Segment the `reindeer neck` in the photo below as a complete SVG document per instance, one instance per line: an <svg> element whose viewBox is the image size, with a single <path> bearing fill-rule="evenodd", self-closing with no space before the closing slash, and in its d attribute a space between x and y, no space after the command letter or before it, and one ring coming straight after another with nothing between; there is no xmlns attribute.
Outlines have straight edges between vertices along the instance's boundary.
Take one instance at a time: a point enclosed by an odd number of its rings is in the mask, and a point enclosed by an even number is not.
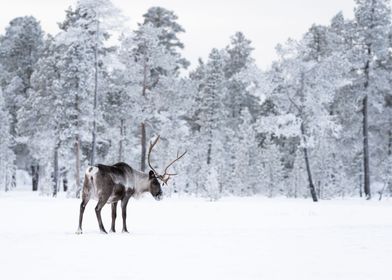
<svg viewBox="0 0 392 280"><path fill-rule="evenodd" d="M134 183L135 191L137 194L141 194L145 192L149 191L149 175L145 173L140 171L134 170Z"/></svg>

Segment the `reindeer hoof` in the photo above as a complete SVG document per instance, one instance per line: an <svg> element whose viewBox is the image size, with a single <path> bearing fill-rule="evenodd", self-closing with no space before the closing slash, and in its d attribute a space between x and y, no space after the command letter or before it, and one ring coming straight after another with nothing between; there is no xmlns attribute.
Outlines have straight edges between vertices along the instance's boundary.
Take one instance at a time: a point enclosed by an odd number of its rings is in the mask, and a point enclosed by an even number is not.
<svg viewBox="0 0 392 280"><path fill-rule="evenodd" d="M111 233L116 233L115 229L112 229L108 232Z"/></svg>
<svg viewBox="0 0 392 280"><path fill-rule="evenodd" d="M126 233L129 234L128 230L127 229L123 229L122 232L122 233Z"/></svg>
<svg viewBox="0 0 392 280"><path fill-rule="evenodd" d="M102 229L101 231L100 229L100 233L103 234L107 234L106 230Z"/></svg>
<svg viewBox="0 0 392 280"><path fill-rule="evenodd" d="M83 233L81 229L79 229L74 233L78 235L79 235Z"/></svg>

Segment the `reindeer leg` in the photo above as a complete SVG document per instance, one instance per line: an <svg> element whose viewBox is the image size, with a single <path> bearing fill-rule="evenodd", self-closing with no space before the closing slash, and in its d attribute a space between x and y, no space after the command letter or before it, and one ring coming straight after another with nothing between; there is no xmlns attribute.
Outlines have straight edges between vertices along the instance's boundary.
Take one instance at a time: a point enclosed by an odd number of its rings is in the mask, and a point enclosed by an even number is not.
<svg viewBox="0 0 392 280"><path fill-rule="evenodd" d="M122 232L124 233L128 233L126 222L127 213L126 212L128 202L130 198L131 197L124 197L121 201L122 214L123 224L123 228Z"/></svg>
<svg viewBox="0 0 392 280"><path fill-rule="evenodd" d="M76 232L76 234L82 234L82 223L84 211L88 202L89 202L90 196L91 187L91 183L86 174L84 180L83 184L82 201L80 205L79 224L78 229Z"/></svg>
<svg viewBox="0 0 392 280"><path fill-rule="evenodd" d="M79 222L78 231L77 229L76 234L82 234L82 223L84 211L89 200L88 197L83 197L82 201L80 205L80 209Z"/></svg>
<svg viewBox="0 0 392 280"><path fill-rule="evenodd" d="M114 234L115 230L115 225L116 215L117 217L116 213L117 205L118 202L115 202L111 204L112 214L112 221L111 228L110 232L113 232Z"/></svg>
<svg viewBox="0 0 392 280"><path fill-rule="evenodd" d="M107 234L107 233L103 225L101 215L101 211L107 200L105 201L101 199L98 202L97 207L96 205L95 210L101 233L103 233Z"/></svg>

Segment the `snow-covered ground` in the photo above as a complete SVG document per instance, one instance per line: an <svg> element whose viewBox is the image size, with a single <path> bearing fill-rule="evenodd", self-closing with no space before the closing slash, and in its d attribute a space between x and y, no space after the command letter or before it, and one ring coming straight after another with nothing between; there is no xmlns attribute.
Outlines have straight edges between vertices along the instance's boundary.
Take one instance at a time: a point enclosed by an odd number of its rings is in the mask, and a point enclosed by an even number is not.
<svg viewBox="0 0 392 280"><path fill-rule="evenodd" d="M0 195L0 279L95 279L122 279L126 280L147 279L198 279L268 279L326 279L331 280L392 279L391 263L392 257L392 201L369 201L355 200L325 201L315 204L308 200L249 198L227 198L217 202L209 202L202 199L186 198L170 198L157 202L147 196L139 200L132 200L128 207L129 214L128 221L129 234L120 233L104 235L99 233L94 210L95 202L90 202L86 209L83 235L75 235L80 201L61 197L54 199L26 192L2 193ZM104 224L109 230L110 220L110 206L105 206L103 213ZM117 221L117 230L121 232L121 216Z"/></svg>

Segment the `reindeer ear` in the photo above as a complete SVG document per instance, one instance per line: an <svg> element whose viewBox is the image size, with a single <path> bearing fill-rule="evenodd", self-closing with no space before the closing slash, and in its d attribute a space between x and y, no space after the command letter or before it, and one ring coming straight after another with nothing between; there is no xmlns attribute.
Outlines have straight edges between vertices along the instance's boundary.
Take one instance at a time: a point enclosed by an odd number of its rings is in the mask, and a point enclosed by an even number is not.
<svg viewBox="0 0 392 280"><path fill-rule="evenodd" d="M151 170L149 172L149 179L152 179L156 177L154 172Z"/></svg>

